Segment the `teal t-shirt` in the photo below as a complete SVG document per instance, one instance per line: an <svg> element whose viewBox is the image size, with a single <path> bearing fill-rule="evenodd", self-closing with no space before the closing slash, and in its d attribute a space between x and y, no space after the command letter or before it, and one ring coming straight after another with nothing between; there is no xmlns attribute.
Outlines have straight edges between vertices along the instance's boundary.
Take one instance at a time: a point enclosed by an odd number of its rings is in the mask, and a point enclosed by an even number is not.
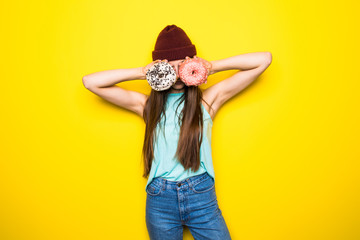
<svg viewBox="0 0 360 240"><path fill-rule="evenodd" d="M202 108L204 125L203 123L203 137L200 149L200 168L195 173L190 169L186 171L175 155L178 143L180 128L178 120L185 101L182 102L176 112L176 108L181 100L179 98L185 93L182 92L178 93L172 93L168 94L167 101L165 105L166 120L165 125L163 128L164 120L163 116L155 129L157 138L155 138L154 147L154 157L145 190L154 177L161 177L170 181L180 181L193 176L208 172L209 175L215 179L215 175L213 167L212 159L211 138L213 121L203 105L201 104Z"/></svg>

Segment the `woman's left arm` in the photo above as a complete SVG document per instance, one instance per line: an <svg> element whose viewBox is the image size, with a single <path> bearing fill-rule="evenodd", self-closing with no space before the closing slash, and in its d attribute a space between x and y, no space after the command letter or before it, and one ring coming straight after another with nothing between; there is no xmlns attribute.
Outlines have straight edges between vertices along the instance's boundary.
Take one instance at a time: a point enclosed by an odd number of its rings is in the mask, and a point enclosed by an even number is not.
<svg viewBox="0 0 360 240"><path fill-rule="evenodd" d="M208 102L213 103L213 117L220 107L228 100L240 92L256 79L260 75L268 68L272 61L272 54L269 52L255 52L253 53L247 53L219 60L211 61L212 67L209 74L213 74L220 71L236 69L241 70L230 77L219 82L208 88L203 91L203 96Z"/></svg>
<svg viewBox="0 0 360 240"><path fill-rule="evenodd" d="M223 59L212 61L211 60L212 68L209 74L213 74L221 71L230 70L243 70L241 71L253 69L259 67L265 63L269 63L267 64L270 65L272 58L272 54L269 52L255 52L253 53L247 53L234 56Z"/></svg>

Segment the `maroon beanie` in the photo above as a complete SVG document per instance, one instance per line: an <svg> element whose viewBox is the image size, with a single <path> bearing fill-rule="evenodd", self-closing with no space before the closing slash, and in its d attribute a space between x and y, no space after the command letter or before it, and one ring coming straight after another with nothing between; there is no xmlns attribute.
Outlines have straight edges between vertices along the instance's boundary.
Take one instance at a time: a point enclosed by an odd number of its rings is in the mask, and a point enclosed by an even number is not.
<svg viewBox="0 0 360 240"><path fill-rule="evenodd" d="M155 49L152 53L153 62L158 59L162 60L166 59L169 61L177 60L181 59L185 59L186 56L192 57L197 54L195 46L191 41L185 32L180 28L175 25L167 25L159 34L156 41Z"/></svg>

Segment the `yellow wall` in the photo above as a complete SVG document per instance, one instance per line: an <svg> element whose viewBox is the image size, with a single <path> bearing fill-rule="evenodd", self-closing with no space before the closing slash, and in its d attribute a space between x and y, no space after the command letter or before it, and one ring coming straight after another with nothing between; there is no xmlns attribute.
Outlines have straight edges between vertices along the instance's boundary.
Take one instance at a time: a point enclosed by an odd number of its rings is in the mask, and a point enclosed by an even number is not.
<svg viewBox="0 0 360 240"><path fill-rule="evenodd" d="M145 126L141 118L131 112L104 101L83 87L81 79L84 75L103 70L140 67L151 62L151 54L158 34L167 24L175 24L183 28L197 47L198 56L211 61L249 52L270 51L273 57L271 66L248 88L225 104L217 114L214 121L212 146L218 201L233 239L252 240L360 240L359 173L359 62L359 6L357 1L207 1L178 1L20 1L1 3L1 75L0 230L0 240L75 240L148 239L145 220L146 179L142 177L141 153ZM151 88L146 81L138 80L118 84L122 87L148 94ZM232 70L210 76L207 84L200 86L204 89L237 72ZM193 239L186 228L183 239Z"/></svg>

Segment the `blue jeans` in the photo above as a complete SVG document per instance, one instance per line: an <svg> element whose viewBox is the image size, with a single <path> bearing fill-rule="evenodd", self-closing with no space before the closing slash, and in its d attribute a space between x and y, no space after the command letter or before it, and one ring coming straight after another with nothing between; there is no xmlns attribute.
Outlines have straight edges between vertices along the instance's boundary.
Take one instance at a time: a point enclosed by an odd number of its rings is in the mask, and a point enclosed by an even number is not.
<svg viewBox="0 0 360 240"><path fill-rule="evenodd" d="M160 177L154 178L146 189L147 194L146 203L146 225L151 240L183 240L183 225L188 227L195 240L202 240L206 239L217 240L231 240L230 234L218 204L215 188L215 183L213 178L206 172L205 173L188 178L181 181L170 181Z"/></svg>

